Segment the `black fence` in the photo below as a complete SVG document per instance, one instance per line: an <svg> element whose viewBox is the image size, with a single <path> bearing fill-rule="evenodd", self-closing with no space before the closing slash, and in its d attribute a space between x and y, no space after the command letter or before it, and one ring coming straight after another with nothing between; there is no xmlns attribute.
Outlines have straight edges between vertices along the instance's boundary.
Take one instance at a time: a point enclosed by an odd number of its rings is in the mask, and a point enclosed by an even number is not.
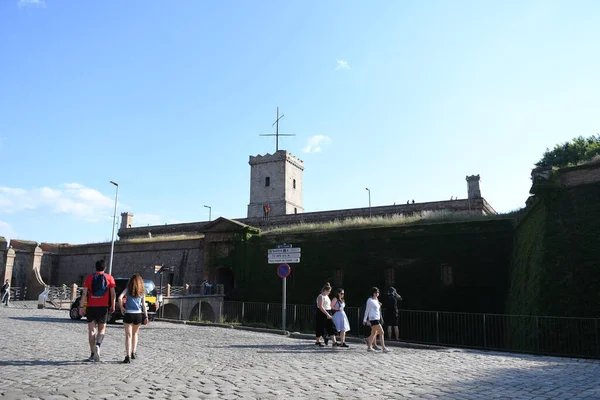
<svg viewBox="0 0 600 400"><path fill-rule="evenodd" d="M431 311L400 310L399 327L401 341L437 345L561 356L589 358L600 358L600 318L578 318L485 314L439 312ZM223 302L223 321L282 329L282 305L274 303L234 302ZM302 305L288 304L286 308L286 329L290 331L313 332L315 310L313 305ZM346 307L346 312L352 329L348 335L361 336L365 334L362 323L363 309L356 307Z"/></svg>

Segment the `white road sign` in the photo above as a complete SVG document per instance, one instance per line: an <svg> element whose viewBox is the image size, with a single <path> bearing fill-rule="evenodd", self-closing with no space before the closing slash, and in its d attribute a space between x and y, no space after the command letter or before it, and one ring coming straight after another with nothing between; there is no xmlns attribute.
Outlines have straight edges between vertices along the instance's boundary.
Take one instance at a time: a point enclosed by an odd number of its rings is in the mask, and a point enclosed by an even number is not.
<svg viewBox="0 0 600 400"><path fill-rule="evenodd" d="M268 263L271 264L280 264L284 263L288 264L293 263L298 263L300 262L300 258L299 257L293 258L295 257L289 257L291 258L281 259L273 259L269 258Z"/></svg>
<svg viewBox="0 0 600 400"><path fill-rule="evenodd" d="M268 252L269 255L274 254L297 254L301 253L301 248L280 248L276 249L269 249Z"/></svg>
<svg viewBox="0 0 600 400"><path fill-rule="evenodd" d="M279 259L281 260L291 258L300 258L301 255L298 253L294 254L268 254L268 259Z"/></svg>

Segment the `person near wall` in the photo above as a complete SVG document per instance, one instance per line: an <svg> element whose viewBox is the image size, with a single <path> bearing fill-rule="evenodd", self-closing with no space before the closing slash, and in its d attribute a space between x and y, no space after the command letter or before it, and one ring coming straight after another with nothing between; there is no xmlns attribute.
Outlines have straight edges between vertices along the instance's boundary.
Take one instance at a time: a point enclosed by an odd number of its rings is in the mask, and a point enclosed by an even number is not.
<svg viewBox="0 0 600 400"><path fill-rule="evenodd" d="M388 339L392 339L392 327L395 334L396 341L399 341L399 335L398 320L399 316L398 305L398 301L402 301L402 297L399 295L394 287L390 287L386 296L383 302L384 310L384 319L387 329Z"/></svg>
<svg viewBox="0 0 600 400"><path fill-rule="evenodd" d="M9 304L10 296L10 283L8 279L7 279L3 285L2 288L1 302L6 306L10 305Z"/></svg>
<svg viewBox="0 0 600 400"><path fill-rule="evenodd" d="M384 336L384 332L380 322L381 318L381 304L378 299L379 293L379 289L376 287L372 287L371 297L367 300L365 310L363 321L363 325L370 325L371 329L371 334L367 339L367 351L374 351L373 347L375 344L376 336L379 334L381 346L383 352L391 352L385 345Z"/></svg>
<svg viewBox="0 0 600 400"><path fill-rule="evenodd" d="M328 344L329 338L331 338L334 346L338 346L335 336L335 332L336 330L333 321L331 306L331 301L329 297L331 290L331 286L328 281L323 287L319 295L316 300L315 325L316 345L320 347L324 347L323 343L319 342L322 336L326 347Z"/></svg>
<svg viewBox="0 0 600 400"><path fill-rule="evenodd" d="M337 288L335 297L331 300L331 307L334 312L333 317L333 321L337 331L339 333L341 342L340 347L350 347L345 343L345 338L346 332L350 331L349 321L346 314L344 310L346 305L344 300L345 296L345 292L343 288Z"/></svg>
<svg viewBox="0 0 600 400"><path fill-rule="evenodd" d="M105 273L105 260L100 260L96 262L96 272L86 277L79 305L79 311L81 316L86 316L88 324L88 338L91 354L88 361L96 362L100 361L100 350L105 334L106 325L109 314L115 312L115 303L116 297L115 290L116 284L114 278L110 275ZM84 313L84 305L86 306Z"/></svg>
<svg viewBox="0 0 600 400"><path fill-rule="evenodd" d="M125 330L125 344L126 356L122 363L130 363L130 360L138 358L136 354L138 341L138 335L141 324L148 325L148 312L146 307L144 282L140 274L135 273L129 280L127 286L119 296L118 303L123 317L123 323ZM123 299L125 297L125 305L123 305Z"/></svg>

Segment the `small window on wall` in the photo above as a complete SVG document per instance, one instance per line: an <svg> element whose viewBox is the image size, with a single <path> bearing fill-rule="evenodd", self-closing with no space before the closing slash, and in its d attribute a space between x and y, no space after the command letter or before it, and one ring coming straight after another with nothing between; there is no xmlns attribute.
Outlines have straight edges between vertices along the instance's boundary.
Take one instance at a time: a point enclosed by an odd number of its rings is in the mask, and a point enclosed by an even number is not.
<svg viewBox="0 0 600 400"><path fill-rule="evenodd" d="M447 264L442 264L441 267L441 278L442 282L445 286L449 286L453 285L453 273L452 266L451 266Z"/></svg>
<svg viewBox="0 0 600 400"><path fill-rule="evenodd" d="M393 268L387 268L385 272L385 281L387 286L392 286L395 282L395 269Z"/></svg>
<svg viewBox="0 0 600 400"><path fill-rule="evenodd" d="M343 285L343 271L341 268L337 268L339 269L336 269L334 279L334 286L335 286L339 287Z"/></svg>
<svg viewBox="0 0 600 400"><path fill-rule="evenodd" d="M297 214L297 208L294 208L294 214Z"/></svg>
<svg viewBox="0 0 600 400"><path fill-rule="evenodd" d="M270 177L266 177L265 180L265 186L268 186L266 187L270 186Z"/></svg>
<svg viewBox="0 0 600 400"><path fill-rule="evenodd" d="M293 179L293 188L296 189L296 181L297 180Z"/></svg>

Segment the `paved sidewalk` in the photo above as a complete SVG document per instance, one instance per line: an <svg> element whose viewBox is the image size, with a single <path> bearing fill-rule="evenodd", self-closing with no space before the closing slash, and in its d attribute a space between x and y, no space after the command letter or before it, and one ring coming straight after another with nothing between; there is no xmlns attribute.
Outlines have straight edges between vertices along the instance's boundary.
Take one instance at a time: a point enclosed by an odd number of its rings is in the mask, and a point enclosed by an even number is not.
<svg viewBox="0 0 600 400"><path fill-rule="evenodd" d="M90 363L83 361L89 356L85 322L70 320L66 311L10 308L0 308L0 397L11 399L41 398L46 399L128 398L135 399L191 399L208 398L231 399L291 399L380 399L403 398L438 399L600 399L600 361L531 356L463 350L395 348L391 354L367 353L364 345L353 344L349 349L316 348L311 340L293 339L284 336L222 328L155 322L141 329L140 336L139 357L130 364L121 364L124 354L124 333L121 325L109 325L100 363Z"/></svg>

